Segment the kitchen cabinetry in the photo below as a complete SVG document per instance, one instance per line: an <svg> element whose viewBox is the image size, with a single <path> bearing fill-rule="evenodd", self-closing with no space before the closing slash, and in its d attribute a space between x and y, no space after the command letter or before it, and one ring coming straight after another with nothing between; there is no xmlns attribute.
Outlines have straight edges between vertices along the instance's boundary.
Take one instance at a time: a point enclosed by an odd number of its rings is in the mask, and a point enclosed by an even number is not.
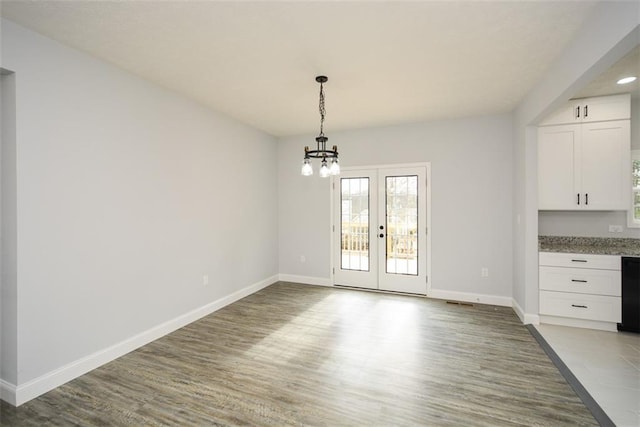
<svg viewBox="0 0 640 427"><path fill-rule="evenodd" d="M539 257L539 302L541 322L614 330L621 317L621 271L620 256L540 252Z"/></svg>
<svg viewBox="0 0 640 427"><path fill-rule="evenodd" d="M563 125L545 126L538 127L538 209L543 210L627 210L630 187L630 123L628 119Z"/></svg>
<svg viewBox="0 0 640 427"><path fill-rule="evenodd" d="M539 124L542 126L594 122L611 120L630 119L630 94L621 94L617 95L587 98L572 100L568 102Z"/></svg>

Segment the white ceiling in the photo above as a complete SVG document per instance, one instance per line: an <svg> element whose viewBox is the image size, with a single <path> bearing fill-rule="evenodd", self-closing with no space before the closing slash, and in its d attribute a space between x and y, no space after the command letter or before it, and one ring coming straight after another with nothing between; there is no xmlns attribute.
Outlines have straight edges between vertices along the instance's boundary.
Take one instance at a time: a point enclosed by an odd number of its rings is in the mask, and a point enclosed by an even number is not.
<svg viewBox="0 0 640 427"><path fill-rule="evenodd" d="M634 96L640 96L640 44L599 76L592 81L578 93L573 98L582 98L592 96L596 96L623 93L633 93ZM620 85L616 82L622 78L634 76L638 78L632 83Z"/></svg>
<svg viewBox="0 0 640 427"><path fill-rule="evenodd" d="M334 130L385 125L497 113L511 111L543 75L593 9L594 2L562 1L439 1L435 2L417 1L295 1L66 1L1 1L1 16L71 46L80 49L276 136L317 132L319 124L317 75L324 74L330 78L325 87L327 115L325 129L328 135Z"/></svg>

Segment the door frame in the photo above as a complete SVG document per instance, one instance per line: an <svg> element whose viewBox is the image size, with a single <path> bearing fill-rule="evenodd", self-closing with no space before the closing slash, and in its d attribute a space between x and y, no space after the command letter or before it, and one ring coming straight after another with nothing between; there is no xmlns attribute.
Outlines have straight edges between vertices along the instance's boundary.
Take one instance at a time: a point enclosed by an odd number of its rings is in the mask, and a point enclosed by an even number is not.
<svg viewBox="0 0 640 427"><path fill-rule="evenodd" d="M421 167L425 167L426 184L426 214L426 269L426 297L430 296L432 287L431 240L432 231L431 224L431 162L420 162L418 163L408 163L354 166L348 167L342 167L342 170L352 172L362 170L402 168ZM331 282L330 286L335 286L335 269L340 267L336 265L336 248L340 230L339 224L336 224L335 211L335 191L339 190L338 186L340 175L335 176L331 176L330 191L330 226L329 230L330 238L330 272ZM375 289L362 289L371 291L384 292L397 292ZM407 294L409 295L422 296L421 294Z"/></svg>

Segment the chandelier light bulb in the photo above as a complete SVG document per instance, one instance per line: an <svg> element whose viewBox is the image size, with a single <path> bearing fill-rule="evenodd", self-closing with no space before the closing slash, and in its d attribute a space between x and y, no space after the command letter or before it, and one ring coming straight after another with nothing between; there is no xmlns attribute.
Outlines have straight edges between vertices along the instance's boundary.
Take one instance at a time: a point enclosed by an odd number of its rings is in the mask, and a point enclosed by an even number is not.
<svg viewBox="0 0 640 427"><path fill-rule="evenodd" d="M330 176L330 170L327 164L327 163L326 159L323 159L319 173L320 177L324 177L323 178Z"/></svg>
<svg viewBox="0 0 640 427"><path fill-rule="evenodd" d="M339 175L340 173L340 167L337 158L334 158L331 163L330 170L330 174L333 175Z"/></svg>
<svg viewBox="0 0 640 427"><path fill-rule="evenodd" d="M313 169L309 159L305 158L302 165L301 174L304 176L309 176L313 175Z"/></svg>

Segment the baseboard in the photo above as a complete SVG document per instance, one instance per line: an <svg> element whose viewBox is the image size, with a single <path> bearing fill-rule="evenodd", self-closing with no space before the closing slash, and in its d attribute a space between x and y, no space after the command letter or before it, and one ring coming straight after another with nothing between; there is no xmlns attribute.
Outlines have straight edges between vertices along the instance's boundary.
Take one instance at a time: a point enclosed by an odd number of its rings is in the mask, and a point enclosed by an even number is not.
<svg viewBox="0 0 640 427"><path fill-rule="evenodd" d="M617 332L617 323L613 322L607 322L587 320L559 317L556 316L540 315L540 323L547 324L580 328L594 329L612 332Z"/></svg>
<svg viewBox="0 0 640 427"><path fill-rule="evenodd" d="M427 294L427 297L431 298L467 302L512 307L512 298L499 296L470 293L435 289L430 289Z"/></svg>
<svg viewBox="0 0 640 427"><path fill-rule="evenodd" d="M15 398L16 398L16 386L4 380L0 379L0 399L14 406L17 406Z"/></svg>
<svg viewBox="0 0 640 427"><path fill-rule="evenodd" d="M279 274L279 281L298 283L320 286L326 286L330 287L333 286L331 278L324 278L307 276L303 276L287 274Z"/></svg>
<svg viewBox="0 0 640 427"><path fill-rule="evenodd" d="M540 321L539 316L535 314L525 313L521 306L517 302L514 298L512 306L515 312L524 325L529 324L538 325Z"/></svg>
<svg viewBox="0 0 640 427"><path fill-rule="evenodd" d="M254 293L278 281L279 275L274 275L203 306L192 311L179 316L121 342L73 362L16 387L11 384L0 380L1 394L2 399L15 406L19 406L94 369L99 367L193 322L230 304Z"/></svg>

